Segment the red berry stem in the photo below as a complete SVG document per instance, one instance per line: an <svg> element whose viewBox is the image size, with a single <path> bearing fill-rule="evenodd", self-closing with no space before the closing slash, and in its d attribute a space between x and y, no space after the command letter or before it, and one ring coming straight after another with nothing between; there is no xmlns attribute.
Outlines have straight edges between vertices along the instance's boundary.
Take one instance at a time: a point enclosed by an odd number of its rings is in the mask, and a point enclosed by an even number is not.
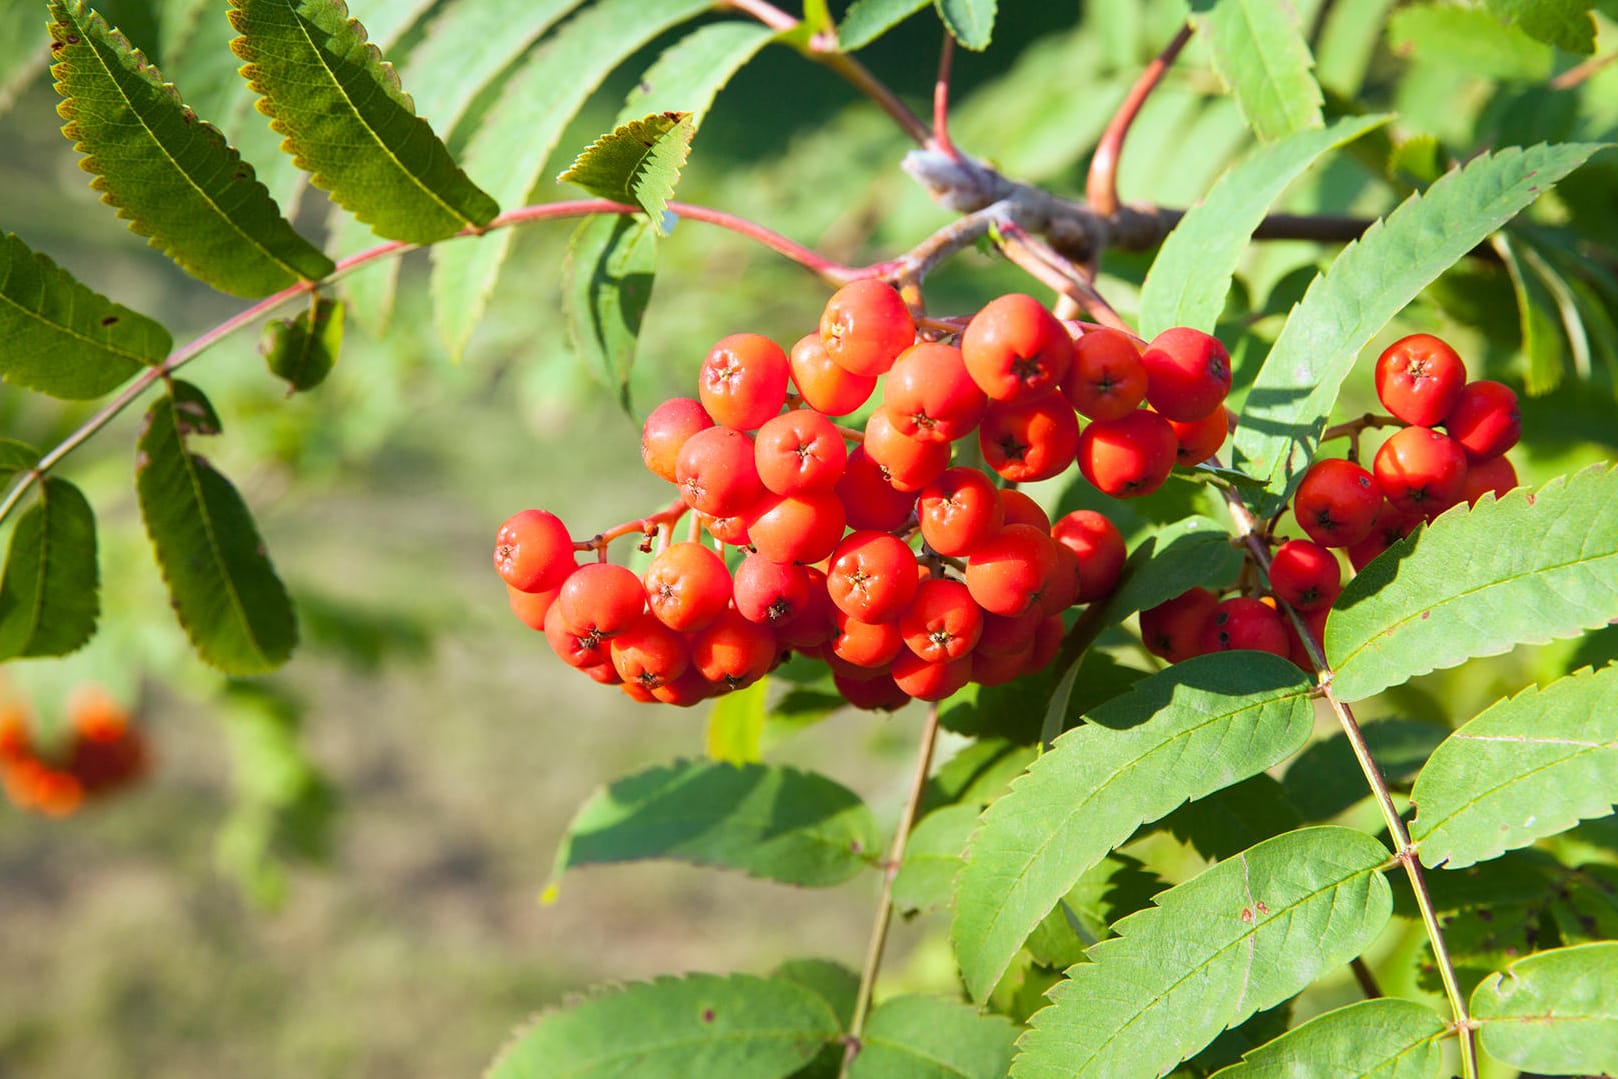
<svg viewBox="0 0 1618 1079"><path fill-rule="evenodd" d="M1322 443L1340 438L1349 438L1350 444L1347 459L1356 463L1360 460L1359 436L1364 430L1391 427L1405 427L1404 422L1392 416L1367 412L1358 418L1326 428L1319 439Z"/></svg>
<svg viewBox="0 0 1618 1079"><path fill-rule="evenodd" d="M614 526L587 539L574 541L574 549L580 551L597 551L600 561L606 561L607 547L612 540L632 534L640 534L643 538L640 549L644 553L651 553L653 540L661 531L665 545L673 526L691 509L683 499L676 499L669 507L645 518L630 521Z"/></svg>
<svg viewBox="0 0 1618 1079"><path fill-rule="evenodd" d="M999 224L997 230L1000 248L1006 257L1041 282L1074 302L1101 325L1131 333L1130 326L1096 290L1086 274L1076 265L1016 223L1007 221Z"/></svg>

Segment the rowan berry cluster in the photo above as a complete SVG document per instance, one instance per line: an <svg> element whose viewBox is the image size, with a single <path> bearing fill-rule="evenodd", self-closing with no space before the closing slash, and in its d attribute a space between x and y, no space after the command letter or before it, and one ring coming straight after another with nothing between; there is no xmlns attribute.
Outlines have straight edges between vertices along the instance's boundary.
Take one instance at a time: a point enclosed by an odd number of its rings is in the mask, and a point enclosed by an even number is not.
<svg viewBox="0 0 1618 1079"><path fill-rule="evenodd" d="M1210 589L1197 587L1141 615L1141 630L1148 650L1171 662L1220 649L1259 649L1290 657L1308 670L1311 666L1303 641L1275 604L1278 599L1298 611L1318 646L1328 611L1342 589L1342 567L1334 551L1341 549L1355 572L1424 522L1459 504L1475 505L1485 494L1502 495L1518 485L1514 467L1504 455L1519 440L1521 425L1516 394L1501 383L1485 380L1468 381L1464 361L1448 344L1433 335L1415 334L1395 342L1380 355L1375 368L1376 393L1398 430L1379 447L1369 471L1354 460L1363 423L1346 425L1352 448L1350 458L1320 458L1306 471L1293 498L1293 518L1306 537L1284 541L1272 555L1268 596L1238 595L1222 600Z"/></svg>
<svg viewBox="0 0 1618 1079"><path fill-rule="evenodd" d="M927 323L922 334L902 296L887 283L866 279L841 288L826 304L818 328L786 351L764 336L741 332L718 341L702 364L697 397L665 400L645 420L641 450L647 469L676 486L680 500L668 510L589 540L575 541L557 516L535 508L513 515L498 531L494 558L519 618L544 633L562 660L635 698L686 705L752 683L790 652L822 658L844 696L859 707L895 708L912 698L938 701L970 682L993 686L1049 664L1061 644L1064 610L1108 595L1118 580L1127 553L1117 528L1101 514L1078 510L1053 523L1038 503L1008 484L1054 478L1075 463L1095 487L1118 498L1144 495L1158 488L1177 463L1196 464L1215 453L1228 431L1229 356L1213 337L1190 329L1170 330L1148 345L1118 330L1065 324L1029 295L1002 295L962 324ZM642 576L606 560L605 541L635 531L658 550ZM953 463L954 446L974 436L981 467ZM690 512L690 539L673 543L674 524ZM869 412L862 431L833 421ZM577 565L587 549L600 560Z"/></svg>
<svg viewBox="0 0 1618 1079"><path fill-rule="evenodd" d="M149 758L144 737L121 706L98 687L84 686L70 697L67 710L72 732L66 746L59 754L43 754L34 744L22 709L14 704L0 711L0 784L13 805L53 816L65 816L77 810L85 801L109 794L138 780L145 772Z"/></svg>

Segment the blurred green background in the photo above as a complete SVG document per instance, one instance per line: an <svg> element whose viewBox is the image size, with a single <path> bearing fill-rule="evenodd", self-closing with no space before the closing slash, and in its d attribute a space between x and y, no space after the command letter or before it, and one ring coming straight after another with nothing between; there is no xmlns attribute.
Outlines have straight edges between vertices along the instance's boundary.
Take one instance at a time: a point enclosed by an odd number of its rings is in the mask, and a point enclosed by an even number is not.
<svg viewBox="0 0 1618 1079"><path fill-rule="evenodd" d="M560 275L571 224L524 228L486 320L464 360L447 357L431 325L424 254L407 258L392 321L374 334L374 312L353 310L342 360L323 388L290 400L264 368L253 331L225 341L185 372L217 405L226 430L201 448L243 491L301 611L303 646L281 674L232 686L194 660L168 612L131 493L135 409L62 467L92 498L100 524L103 628L91 647L64 661L12 663L3 676L35 702L38 727L49 738L71 686L97 680L137 706L157 763L141 787L63 821L0 811L0 1076L436 1076L476 1074L520 1018L591 984L690 969L758 971L805 954L858 966L874 904L875 879L816 894L685 867L651 864L575 872L541 905L550 860L569 815L595 786L642 765L702 753L704 712L639 708L568 671L508 610L488 555L497 523L527 505L557 511L583 536L666 503L670 491L640 468L636 425L570 350L560 315ZM904 137L830 74L779 47L768 49L723 92L700 133L679 197L740 213L851 264L894 255L949 220L898 171ZM957 56L955 138L1013 175L1079 193L1089 149L1128 82L1174 31L1177 4L1004 4L991 51ZM239 307L187 278L100 205L59 132L49 80L36 72L0 119L0 224L101 292L165 322L182 342ZM750 329L788 343L813 326L828 291L800 269L731 235L686 222L665 242L632 387L639 410L692 389L710 342ZM1458 156L1523 129L1539 84L1462 70L1435 50L1390 47L1383 4L1360 4L1374 21L1359 61L1348 44L1316 44L1322 63L1378 107L1404 109L1403 133L1434 133ZM1194 47L1141 117L1121 170L1124 197L1186 205L1251 141ZM841 713L783 738L771 757L826 771L864 796L890 823L902 798L920 712L887 717ZM1524 477L1539 480L1618 451L1611 371L1600 365L1527 405L1528 443L1516 457ZM234 102L221 5L123 2L104 7L182 85ZM1452 722L1541 673L1612 658L1612 631L1422 680L1376 713ZM1516 382L1523 353L1503 272L1486 266L1410 311L1410 325L1452 333L1477 370ZM1254 250L1225 329L1249 380L1300 279L1330 251L1291 242ZM1402 178L1369 152L1341 155L1295 186L1286 208L1379 213L1400 197ZM926 109L941 32L924 14L861 55L919 109ZM1001 261L968 251L927 283L934 313L967 313L993 294L1033 286ZM886 969L894 984L949 993L955 984L937 913L900 926ZM92 412L0 386L0 435L51 446ZM630 59L562 138L553 172L610 123L629 87L672 36ZM1611 137L1618 129L1612 68L1543 137ZM1188 484L1119 515L1137 533L1203 498ZM1108 258L1106 292L1127 312L1146 258ZM319 191L303 192L296 220L310 236L326 230L330 208ZM1171 878L1202 864L1178 845L1157 843ZM174 9L202 6L200 29L176 37ZM264 146L263 117L245 114L239 143ZM1369 376L1349 388L1345 415L1370 404ZM1298 5L1324 28L1335 4ZM1107 642L1128 664L1142 661L1121 636Z"/></svg>

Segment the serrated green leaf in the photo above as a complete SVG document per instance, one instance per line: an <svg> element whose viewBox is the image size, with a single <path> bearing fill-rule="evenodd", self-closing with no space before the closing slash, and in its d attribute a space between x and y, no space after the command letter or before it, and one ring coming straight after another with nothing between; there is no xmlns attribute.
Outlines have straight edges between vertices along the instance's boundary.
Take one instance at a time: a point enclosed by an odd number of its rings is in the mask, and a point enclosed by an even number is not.
<svg viewBox="0 0 1618 1079"><path fill-rule="evenodd" d="M708 758L713 761L739 765L761 761L761 738L766 716L766 699L770 680L762 677L749 686L721 696L710 709L705 734L705 745Z"/></svg>
<svg viewBox="0 0 1618 1079"><path fill-rule="evenodd" d="M710 8L710 0L600 0L566 23L523 62L470 141L464 156L469 172L487 178L495 198L511 206L529 202L560 133L596 87L622 61L660 33ZM460 356L484 310L513 238L507 229L468 244L441 245L433 250L432 291L438 329L452 355Z"/></svg>
<svg viewBox="0 0 1618 1079"><path fill-rule="evenodd" d="M83 494L68 481L48 477L42 483L39 501L20 518L13 532L0 585L0 658L65 655L79 649L93 636L99 614L97 553L94 514Z"/></svg>
<svg viewBox="0 0 1618 1079"><path fill-rule="evenodd" d="M1037 754L1032 746L1000 738L978 738L964 746L928 778L920 804L921 817L945 806L956 804L986 805L1003 794L1013 779L1022 773Z"/></svg>
<svg viewBox="0 0 1618 1079"><path fill-rule="evenodd" d="M1539 395L1553 391L1562 380L1563 368L1560 336L1552 310L1554 302L1540 277L1525 266L1515 243L1503 232L1493 237L1491 243L1507 269L1517 303L1524 368L1523 375L1525 388L1530 395Z"/></svg>
<svg viewBox="0 0 1618 1079"><path fill-rule="evenodd" d="M142 235L194 277L235 296L255 299L305 279L318 279L332 272L333 262L295 231L253 172L219 130L199 119L154 65L80 0L51 0L55 88L65 99L58 107L64 134L83 155L81 168L96 175L91 185Z"/></svg>
<svg viewBox="0 0 1618 1079"><path fill-rule="evenodd" d="M1003 739L1022 745L1033 745L1039 741L1041 717L1056 681L1048 669L998 686L983 687L970 683L949 699L941 717L941 726L946 730L976 738L987 737Z"/></svg>
<svg viewBox="0 0 1618 1079"><path fill-rule="evenodd" d="M729 20L698 27L667 49L643 75L629 93L615 123L620 124L655 113L679 112L688 114L694 127L699 127L718 92L741 67L776 37L770 28L741 20Z"/></svg>
<svg viewBox="0 0 1618 1079"><path fill-rule="evenodd" d="M1307 822L1326 821L1372 795L1344 734L1338 733L1312 744L1293 760L1281 780L1289 800ZM1450 728L1433 722L1393 718L1362 724L1362 735L1386 781L1397 784L1417 773L1435 749L1451 732Z"/></svg>
<svg viewBox="0 0 1618 1079"><path fill-rule="evenodd" d="M1262 0L1191 0L1193 20L1208 46L1214 69L1231 91L1249 125L1260 139L1267 141L1322 124L1322 95L1313 73L1314 62L1294 7Z"/></svg>
<svg viewBox="0 0 1618 1079"><path fill-rule="evenodd" d="M234 487L203 458L189 451L187 436L218 434L220 425L210 403L194 385L175 381L171 396L159 400L147 413L138 444L136 483L142 514L177 615L202 660L233 676L265 673L281 665L289 657L297 639L296 620L289 596L271 565L248 507Z"/></svg>
<svg viewBox="0 0 1618 1079"><path fill-rule="evenodd" d="M341 301L320 296L307 313L296 318L271 321L265 325L260 347L271 373L289 382L288 394L311 389L323 382L335 364L340 351L343 333L344 305Z"/></svg>
<svg viewBox="0 0 1618 1079"><path fill-rule="evenodd" d="M1234 438L1237 468L1265 478L1273 494L1258 507L1260 516L1271 516L1285 506L1297 482L1313 458L1319 437L1342 383L1360 351L1386 323L1447 268L1601 147L1593 143L1506 149L1478 156L1458 171L1448 173L1421 195L1414 195L1343 250L1330 268L1312 285L1287 322L1249 392Z"/></svg>
<svg viewBox="0 0 1618 1079"><path fill-rule="evenodd" d="M820 997L833 1009L844 1031L851 1025L860 979L858 974L839 964L824 960L808 959L793 959L782 963L770 976L806 988ZM813 1061L791 1073L791 1079L837 1079L842 1066L845 1048L840 1039L824 1045Z"/></svg>
<svg viewBox="0 0 1618 1079"><path fill-rule="evenodd" d="M944 807L926 815L914 828L907 841L904 857L893 881L893 901L901 911L916 912L943 905L948 902L957 872L963 863L962 852L969 837L976 828L981 808L974 804L962 804Z"/></svg>
<svg viewBox="0 0 1618 1079"><path fill-rule="evenodd" d="M1513 21L1531 37L1574 53L1589 55L1594 52L1596 27L1590 12L1594 0L1486 0L1487 7L1498 17Z"/></svg>
<svg viewBox="0 0 1618 1079"><path fill-rule="evenodd" d="M1551 77L1555 61L1554 50L1514 27L1508 26L1484 9L1436 3L1424 3L1398 9L1388 20L1388 42L1397 52L1418 57L1422 62L1457 68L1482 77L1539 81Z"/></svg>
<svg viewBox="0 0 1618 1079"><path fill-rule="evenodd" d="M959 876L951 934L966 985L977 1000L993 987L1029 933L1084 873L1143 823L1158 819L1181 804L1262 771L1292 754L1307 741L1313 718L1309 683L1295 665L1278 657L1244 652L1197 657L1142 680L1126 694L1088 714L1089 722L1062 735L984 815Z"/></svg>
<svg viewBox="0 0 1618 1079"><path fill-rule="evenodd" d="M986 49L990 43L997 11L997 0L934 0L935 7L941 20L952 37L965 49L980 51Z"/></svg>
<svg viewBox="0 0 1618 1079"><path fill-rule="evenodd" d="M1525 957L1481 983L1470 998L1471 1015L1480 1022L1479 1041L1485 1052L1496 1059L1526 1071L1564 1075L1618 1073L1618 942L1605 941L1552 950Z"/></svg>
<svg viewBox="0 0 1618 1079"><path fill-rule="evenodd" d="M39 452L23 442L6 438L0 438L0 487L7 486L17 474L32 469L38 462Z"/></svg>
<svg viewBox="0 0 1618 1079"><path fill-rule="evenodd" d="M689 761L649 768L620 779L594 794L577 813L556 855L553 879L570 867L658 858L729 868L786 883L819 886L847 881L867 866L880 841L873 815L855 793L820 774L775 766Z"/></svg>
<svg viewBox="0 0 1618 1079"><path fill-rule="evenodd" d="M1320 85L1347 101L1358 97L1373 55L1382 38L1388 9L1393 6L1394 0L1338 0L1328 6L1320 29L1315 38L1316 72Z"/></svg>
<svg viewBox="0 0 1618 1079"><path fill-rule="evenodd" d="M982 1014L966 1003L932 996L904 995L885 1000L871 1012L861 1034L860 1047L849 1070L850 1079L1003 1079L1011 1062L1018 1028L1002 1015Z"/></svg>
<svg viewBox="0 0 1618 1079"><path fill-rule="evenodd" d="M1446 1022L1428 1007L1406 1000L1383 998L1362 1001L1319 1015L1279 1038L1246 1054L1242 1062L1215 1073L1214 1079L1381 1079L1433 1079L1442 1063Z"/></svg>
<svg viewBox="0 0 1618 1079"><path fill-rule="evenodd" d="M838 29L838 45L845 52L857 51L874 41L900 22L926 7L929 0L857 0L849 6Z"/></svg>
<svg viewBox="0 0 1618 1079"><path fill-rule="evenodd" d="M261 97L258 106L311 181L384 238L424 245L488 223L499 211L498 203L466 177L428 123L415 115L413 102L357 20L349 18L344 0L231 0L230 24L242 35L231 43L250 88Z"/></svg>
<svg viewBox="0 0 1618 1079"><path fill-rule="evenodd" d="M1114 852L1086 871L1030 936L1024 947L1039 963L1061 970L1085 960L1085 950L1113 934L1111 927L1126 916L1147 908L1153 897L1168 886L1159 875L1132 856Z"/></svg>
<svg viewBox="0 0 1618 1079"><path fill-rule="evenodd" d="M485 1079L631 1079L643 1076L723 1076L729 1079L781 1079L816 1056L823 1044L840 1034L839 1024L826 1002L808 989L789 981L746 975L688 974L609 990L564 1009L543 1014L514 1036L485 1073Z"/></svg>
<svg viewBox="0 0 1618 1079"><path fill-rule="evenodd" d="M1120 935L1092 947L1089 963L1076 965L1050 994L1052 1006L1034 1015L1012 1070L1013 1079L1083 1079L1087 1077L1161 1074L1258 1010L1281 1003L1328 970L1360 954L1380 932L1391 913L1391 892L1380 871L1391 857L1379 841L1352 829L1323 826L1295 831L1267 841L1156 897L1156 906L1127 917L1115 927Z"/></svg>
<svg viewBox="0 0 1618 1079"><path fill-rule="evenodd" d="M1141 293L1139 320L1142 335L1149 339L1170 326L1188 326L1212 333L1223 307L1238 261L1248 248L1249 238L1282 191L1324 154L1387 122L1387 116L1346 117L1325 128L1300 131L1261 148L1224 175L1204 199L1189 210L1165 240L1146 277Z"/></svg>
<svg viewBox="0 0 1618 1079"><path fill-rule="evenodd" d="M1342 700L1356 701L1425 672L1451 667L1469 658L1500 654L1521 643L1542 643L1604 625L1618 617L1618 470L1595 465L1569 478L1555 479L1534 493L1520 487L1500 499L1454 508L1365 567L1344 589L1327 624L1324 645L1335 672L1333 689Z"/></svg>
<svg viewBox="0 0 1618 1079"><path fill-rule="evenodd" d="M1567 280L1559 269L1551 264L1531 243L1523 247L1522 258L1528 269L1537 277L1550 299L1560 323L1560 336L1556 338L1557 349L1554 359L1554 384L1560 384L1563 372L1562 339L1566 341L1567 353L1574 369L1586 378L1590 371L1590 345L1576 299ZM1550 391L1545 379L1538 379L1524 387L1531 396Z"/></svg>
<svg viewBox="0 0 1618 1079"><path fill-rule="evenodd" d="M89 399L106 393L148 365L161 363L173 345L168 331L154 321L104 297L78 281L43 254L35 253L13 233L0 236L0 341L0 375L5 381L64 399Z"/></svg>
<svg viewBox="0 0 1618 1079"><path fill-rule="evenodd" d="M629 379L644 314L652 293L657 256L657 234L648 219L615 215L592 215L578 226L570 242L563 275L563 312L573 349L615 394L626 412L630 410Z"/></svg>
<svg viewBox="0 0 1618 1079"><path fill-rule="evenodd" d="M1224 860L1264 840L1291 830L1301 824L1301 818L1279 781L1263 772L1180 807L1159 822L1157 826L1190 845L1207 860Z"/></svg>
<svg viewBox="0 0 1618 1079"><path fill-rule="evenodd" d="M1417 779L1411 796L1419 811L1410 829L1424 865L1461 868L1565 830L1581 820L1606 816L1618 802L1618 680L1618 665L1596 671L1585 669L1541 688L1531 687L1486 709L1440 745Z"/></svg>
<svg viewBox="0 0 1618 1079"><path fill-rule="evenodd" d="M558 182L571 182L598 196L615 202L639 204L660 236L668 234L663 218L688 156L695 129L688 113L667 113L648 116L619 125L610 133L600 137L578 155L571 167L558 176Z"/></svg>

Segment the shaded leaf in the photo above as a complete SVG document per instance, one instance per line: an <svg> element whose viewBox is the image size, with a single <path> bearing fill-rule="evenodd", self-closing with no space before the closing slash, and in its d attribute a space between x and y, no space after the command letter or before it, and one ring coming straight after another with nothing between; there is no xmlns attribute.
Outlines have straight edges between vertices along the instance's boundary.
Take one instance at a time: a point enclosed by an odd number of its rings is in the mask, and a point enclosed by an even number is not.
<svg viewBox="0 0 1618 1079"><path fill-rule="evenodd" d="M871 1011L861 1035L859 1051L849 1070L850 1079L1003 1079L1013 1056L1018 1027L1001 1015L982 1014L966 1003L932 996L904 995L887 999Z"/></svg>
<svg viewBox="0 0 1618 1079"><path fill-rule="evenodd" d="M50 477L43 480L38 501L19 519L13 532L0 585L0 658L66 655L85 645L94 634L99 613L97 552L94 513L81 492L68 481Z"/></svg>
<svg viewBox="0 0 1618 1079"><path fill-rule="evenodd" d="M0 437L0 487L7 486L18 473L30 470L38 463L39 452L21 441Z"/></svg>
<svg viewBox="0 0 1618 1079"><path fill-rule="evenodd" d="M1554 302L1541 277L1526 266L1518 248L1506 234L1501 233L1492 238L1492 245L1506 267L1517 304L1524 367L1523 374L1525 388L1530 395L1540 395L1554 390L1562 381L1563 373L1561 340L1553 310Z"/></svg>
<svg viewBox="0 0 1618 1079"><path fill-rule="evenodd" d="M695 129L689 114L665 112L620 124L611 133L599 137L577 157L571 167L558 176L558 182L571 182L600 197L622 203L639 204L660 236L666 234L663 218L687 158Z"/></svg>
<svg viewBox="0 0 1618 1079"><path fill-rule="evenodd" d="M719 697L709 711L705 736L706 753L710 760L738 765L761 761L761 736L766 716L766 698L770 681L767 677L759 679L750 685Z"/></svg>
<svg viewBox="0 0 1618 1079"><path fill-rule="evenodd" d="M1021 774L1037 754L1032 746L998 738L980 738L964 746L928 778L918 810L923 816L941 807L957 803L984 806L1002 794L1016 776Z"/></svg>
<svg viewBox="0 0 1618 1079"><path fill-rule="evenodd" d="M829 1005L838 1019L841 1029L846 1030L851 1024L859 986L859 975L840 964L821 959L793 959L783 962L770 976L801 986L816 994ZM837 1039L825 1045L810 1063L791 1073L792 1079L838 1079L845 1048Z"/></svg>
<svg viewBox="0 0 1618 1079"><path fill-rule="evenodd" d="M211 405L195 386L175 381L171 396L159 400L147 413L138 444L136 482L142 514L177 615L202 660L228 674L240 676L272 671L289 657L298 637L292 603L269 561L250 511L235 488L202 457L188 451L187 436L217 434L220 425Z"/></svg>
<svg viewBox="0 0 1618 1079"><path fill-rule="evenodd" d="M1002 739L1021 745L1033 745L1040 741L1041 717L1051 696L1054 679L1048 669L998 686L984 687L971 683L949 699L940 718L941 726L946 730L976 738L987 737Z"/></svg>
<svg viewBox="0 0 1618 1079"><path fill-rule="evenodd" d="M1126 916L1149 906L1153 897L1167 887L1167 882L1133 856L1114 852L1085 872L1028 939L1026 949L1041 963L1061 970L1086 960L1085 950L1100 940L1113 935L1112 926Z"/></svg>
<svg viewBox="0 0 1618 1079"><path fill-rule="evenodd" d="M553 878L575 866L660 858L741 870L751 875L801 885L830 885L849 879L866 867L880 840L871 811L850 790L819 774L760 764L737 766L714 762L682 762L649 768L618 780L594 794L576 814L556 856Z"/></svg>
<svg viewBox="0 0 1618 1079"><path fill-rule="evenodd" d="M1301 131L1259 149L1223 176L1205 198L1190 209L1166 238L1145 279L1140 298L1139 330L1148 340L1168 327L1186 326L1212 333L1222 309L1239 259L1248 250L1250 235L1285 188L1324 154L1387 122L1386 116L1346 117L1326 128Z"/></svg>
<svg viewBox="0 0 1618 1079"><path fill-rule="evenodd" d="M1208 46L1214 69L1232 92L1249 125L1260 139L1268 141L1322 124L1322 95L1312 71L1314 62L1294 7L1261 0L1191 0L1193 19Z"/></svg>
<svg viewBox="0 0 1618 1079"><path fill-rule="evenodd" d="M1312 744L1291 763L1281 780L1290 801L1305 821L1324 821L1344 811L1372 794L1344 734L1338 733ZM1451 732L1450 728L1432 722L1397 718L1365 723L1361 732L1386 782L1397 784L1414 775L1428 759L1431 753Z"/></svg>
<svg viewBox="0 0 1618 1079"><path fill-rule="evenodd" d="M199 119L182 101L176 88L122 36L79 0L51 0L54 73L57 91L65 98L57 110L65 121L62 132L84 156L80 166L97 177L91 185L142 235L192 275L234 296L256 299L303 279L318 279L332 272L333 262L295 231L247 164L217 129Z"/></svg>
<svg viewBox="0 0 1618 1079"><path fill-rule="evenodd" d="M1460 169L1443 176L1422 195L1413 195L1344 250L1293 311L1250 390L1234 438L1237 467L1266 479L1272 494L1258 505L1259 516L1270 516L1285 506L1300 476L1312 460L1320 434L1343 381L1362 347L1430 282L1600 147L1592 143L1505 149L1479 156Z"/></svg>
<svg viewBox="0 0 1618 1079"><path fill-rule="evenodd" d="M1034 1015L1011 1073L1017 1079L1162 1074L1253 1013L1286 1000L1328 970L1360 954L1383 928L1391 912L1391 891L1381 871L1391 856L1379 841L1352 829L1323 826L1295 831L1267 841L1156 897L1156 906L1127 917L1115 927L1120 936L1098 943L1090 952L1091 962L1070 967L1067 980L1051 991L1052 1006Z"/></svg>
<svg viewBox="0 0 1618 1079"><path fill-rule="evenodd" d="M849 7L838 29L838 45L845 51L855 51L871 43L894 26L927 6L928 0L856 0Z"/></svg>
<svg viewBox="0 0 1618 1079"><path fill-rule="evenodd" d="M657 235L651 222L645 218L594 214L579 225L570 243L563 278L563 311L572 348L615 394L624 410L630 411L629 380L643 318L652 293L657 255Z"/></svg>
<svg viewBox="0 0 1618 1079"><path fill-rule="evenodd" d="M678 112L688 114L692 127L699 127L718 92L734 74L776 36L768 27L738 19L700 26L669 47L641 77L627 97L616 122L620 124L655 113Z"/></svg>
<svg viewBox="0 0 1618 1079"><path fill-rule="evenodd" d="M710 0L599 0L568 21L522 62L466 147L465 160L469 172L486 178L496 199L512 206L529 202L558 137L585 100L613 68L658 34L710 8ZM472 244L440 245L433 250L432 292L438 329L452 355L461 354L484 310L513 238L509 230L500 230Z"/></svg>
<svg viewBox="0 0 1618 1079"><path fill-rule="evenodd" d="M1189 798L1197 798L1268 768L1296 751L1308 738L1313 718L1309 684L1297 667L1277 657L1243 652L1197 657L1142 680L1131 691L1087 715L1089 722L1062 735L984 815L958 880L952 937L966 986L980 1000L993 986L1029 933L1086 871L1145 822L1162 817Z"/></svg>
<svg viewBox="0 0 1618 1079"><path fill-rule="evenodd" d="M1605 941L1552 950L1523 958L1483 982L1470 997L1471 1015L1482 1023L1478 1036L1482 1047L1491 1057L1527 1071L1555 1074L1597 1074L1618 1072L1618 942Z"/></svg>
<svg viewBox="0 0 1618 1079"><path fill-rule="evenodd" d="M1215 1079L1286 1079L1300 1075L1329 1079L1432 1079L1442 1064L1446 1022L1429 1007L1406 1000L1383 998L1362 1001L1319 1015L1284 1035L1246 1054L1242 1062L1215 1073Z"/></svg>
<svg viewBox="0 0 1618 1079"><path fill-rule="evenodd" d="M1370 563L1349 583L1337 601L1325 631L1326 653L1335 670L1334 691L1344 701L1358 700L1432 670L1450 667L1470 658L1499 654L1521 643L1542 643L1603 625L1618 617L1618 470L1595 465L1569 478L1555 479L1534 493L1520 487L1497 501L1486 498L1473 508L1456 507Z"/></svg>
<svg viewBox="0 0 1618 1079"><path fill-rule="evenodd" d="M1607 816L1618 801L1618 673L1618 666L1598 671L1586 669L1541 687L1531 687L1491 706L1440 744L1417 779L1411 798L1419 810L1409 829L1425 866L1465 867L1568 829L1582 819Z"/></svg>
<svg viewBox="0 0 1618 1079"><path fill-rule="evenodd" d="M147 365L160 363L172 347L172 338L163 326L104 297L79 282L43 254L35 253L14 234L0 235L0 337L6 344L0 351L0 378L61 399L91 399L111 390Z"/></svg>
<svg viewBox="0 0 1618 1079"><path fill-rule="evenodd" d="M564 1075L574 1079L628 1079L632 1076L724 1076L728 1079L778 1079L814 1058L824 1043L840 1034L839 1023L824 1000L808 989L787 980L744 975L685 974L608 990L561 1010L541 1014L506 1045L485 1074L485 1079L528 1079Z"/></svg>
<svg viewBox="0 0 1618 1079"><path fill-rule="evenodd" d="M944 905L948 902L956 875L963 863L962 854L968 839L977 826L981 808L973 804L959 804L938 809L921 819L908 838L904 857L893 882L893 901L901 911L914 912Z"/></svg>
<svg viewBox="0 0 1618 1079"><path fill-rule="evenodd" d="M997 11L997 0L934 0L935 7L946 28L959 44L967 49L980 51L986 49L990 43Z"/></svg>
<svg viewBox="0 0 1618 1079"><path fill-rule="evenodd" d="M468 179L426 121L415 115L413 103L358 21L350 18L343 0L231 0L230 24L242 35L231 43L234 53L245 62L240 72L260 99L258 106L285 140L283 147L316 184L383 238L429 244L491 221L499 210L497 203Z"/></svg>
<svg viewBox="0 0 1618 1079"><path fill-rule="evenodd" d="M1511 20L1531 37L1571 52L1587 55L1594 52L1596 27L1589 10L1594 6L1593 0L1486 0L1487 7L1498 17Z"/></svg>
<svg viewBox="0 0 1618 1079"><path fill-rule="evenodd" d="M1180 807L1159 822L1158 826L1190 845L1203 857L1212 860L1224 860L1262 841L1297 827L1302 820L1279 781L1263 772Z"/></svg>
<svg viewBox="0 0 1618 1079"><path fill-rule="evenodd" d="M288 394L314 388L324 381L338 359L343 335L344 305L341 301L319 296L305 315L296 318L267 322L260 347L271 373L289 383Z"/></svg>

